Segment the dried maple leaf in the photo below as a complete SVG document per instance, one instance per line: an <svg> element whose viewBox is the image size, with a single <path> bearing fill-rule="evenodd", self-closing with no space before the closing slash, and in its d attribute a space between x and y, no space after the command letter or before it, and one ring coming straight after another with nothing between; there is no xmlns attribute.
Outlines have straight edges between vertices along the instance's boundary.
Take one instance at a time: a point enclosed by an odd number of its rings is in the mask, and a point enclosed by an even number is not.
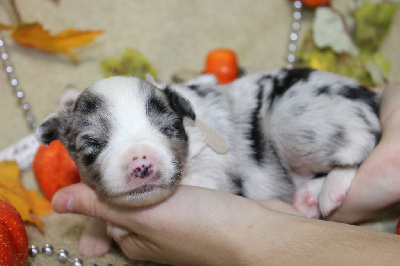
<svg viewBox="0 0 400 266"><path fill-rule="evenodd" d="M0 198L9 202L18 210L24 222L28 222L34 224L43 233L43 222L38 217L46 215L52 212L50 202L33 190L26 190L23 186L20 177L20 171L15 161L4 161L0 163Z"/></svg>
<svg viewBox="0 0 400 266"><path fill-rule="evenodd" d="M17 43L25 47L33 48L52 53L60 53L68 55L72 60L77 61L78 57L69 50L80 47L94 40L96 37L104 32L103 30L92 31L88 30L67 29L57 34L53 35L40 24L41 23L22 23L13 28L12 37Z"/></svg>
<svg viewBox="0 0 400 266"><path fill-rule="evenodd" d="M114 76L118 75L123 76L133 76L145 79L147 73L151 74L153 77L157 77L157 72L156 68L152 65L142 53L134 49L127 47L123 53L121 59L114 58L106 59L101 62L101 68L103 72L103 76L106 77Z"/></svg>
<svg viewBox="0 0 400 266"><path fill-rule="evenodd" d="M12 26L6 25L0 23L0 30L8 30L12 29Z"/></svg>

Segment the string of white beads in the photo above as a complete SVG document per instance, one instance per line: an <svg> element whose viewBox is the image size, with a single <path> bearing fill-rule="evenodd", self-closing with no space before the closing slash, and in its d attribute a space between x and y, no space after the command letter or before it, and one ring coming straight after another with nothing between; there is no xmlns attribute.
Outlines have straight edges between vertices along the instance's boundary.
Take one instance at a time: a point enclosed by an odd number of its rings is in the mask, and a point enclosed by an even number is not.
<svg viewBox="0 0 400 266"><path fill-rule="evenodd" d="M36 119L32 113L30 104L27 103L25 99L25 93L21 88L18 80L16 77L14 68L11 63L9 56L3 37L2 33L0 28L0 57L3 62L4 69L8 77L9 83L20 105L25 116L27 122L31 129L36 129Z"/></svg>
<svg viewBox="0 0 400 266"><path fill-rule="evenodd" d="M82 266L83 264L82 260L79 258L69 258L69 255L67 250L63 249L61 249L57 251L54 250L53 246L49 244L45 244L41 249L34 245L29 246L29 256L33 258L37 256L41 253L47 256L51 256L56 253L58 261L62 263L67 263L67 261L70 265L77 266ZM98 266L95 264L90 264L90 266Z"/></svg>
<svg viewBox="0 0 400 266"><path fill-rule="evenodd" d="M294 63L295 63L296 59L295 53L297 49L297 42L299 35L300 23L301 15L301 11L302 5L301 1L298 0L293 2L293 14L291 26L291 32L289 36L289 43L288 48L289 52L287 58L287 68L292 68Z"/></svg>

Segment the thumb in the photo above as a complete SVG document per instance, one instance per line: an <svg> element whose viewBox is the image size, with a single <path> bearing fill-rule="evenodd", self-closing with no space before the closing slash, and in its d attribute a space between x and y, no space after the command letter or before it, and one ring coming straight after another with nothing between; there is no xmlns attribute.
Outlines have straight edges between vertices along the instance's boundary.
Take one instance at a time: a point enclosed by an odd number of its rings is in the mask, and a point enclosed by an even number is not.
<svg viewBox="0 0 400 266"><path fill-rule="evenodd" d="M88 216L97 217L102 219L107 218L104 216L110 216L110 209L109 205L99 200L93 189L82 183L78 183L61 189L54 195L51 202L53 210L59 213L74 213L83 214Z"/></svg>

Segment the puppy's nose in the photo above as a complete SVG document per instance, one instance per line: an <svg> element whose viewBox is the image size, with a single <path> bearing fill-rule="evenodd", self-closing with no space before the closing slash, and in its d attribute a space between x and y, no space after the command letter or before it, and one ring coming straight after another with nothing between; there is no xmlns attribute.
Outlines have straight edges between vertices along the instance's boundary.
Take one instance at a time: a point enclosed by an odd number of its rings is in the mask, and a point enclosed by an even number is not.
<svg viewBox="0 0 400 266"><path fill-rule="evenodd" d="M134 177L141 178L145 178L151 176L156 170L154 165L153 164L151 159L144 155L144 156L139 157L135 157L131 160L133 160L131 167L132 171Z"/></svg>

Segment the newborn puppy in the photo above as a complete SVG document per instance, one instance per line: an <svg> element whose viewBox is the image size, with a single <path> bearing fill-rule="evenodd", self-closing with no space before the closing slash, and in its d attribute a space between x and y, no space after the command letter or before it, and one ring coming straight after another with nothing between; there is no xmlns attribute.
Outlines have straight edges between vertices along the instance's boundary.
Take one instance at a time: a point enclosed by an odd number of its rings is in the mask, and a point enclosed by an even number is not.
<svg viewBox="0 0 400 266"><path fill-rule="evenodd" d="M368 90L350 78L309 69L279 69L268 73L248 75L227 85L205 84L174 84L161 89L150 83L133 77L112 77L95 83L80 95L71 109L50 115L38 128L37 137L45 145L56 139L60 139L79 168L82 180L96 190L100 198L113 204L135 207L154 204L168 197L179 184L195 185L234 193L253 199L277 198L292 203L300 212L309 217L325 216L341 205L358 167L374 148L380 136L380 125L377 113L381 96ZM104 232L100 241L82 236L80 251L87 256L99 256L109 249ZM228 149L218 147L220 143L210 138L210 131L204 132L204 124L219 132L219 140L228 144ZM97 246L93 248L92 241L97 241Z"/></svg>

